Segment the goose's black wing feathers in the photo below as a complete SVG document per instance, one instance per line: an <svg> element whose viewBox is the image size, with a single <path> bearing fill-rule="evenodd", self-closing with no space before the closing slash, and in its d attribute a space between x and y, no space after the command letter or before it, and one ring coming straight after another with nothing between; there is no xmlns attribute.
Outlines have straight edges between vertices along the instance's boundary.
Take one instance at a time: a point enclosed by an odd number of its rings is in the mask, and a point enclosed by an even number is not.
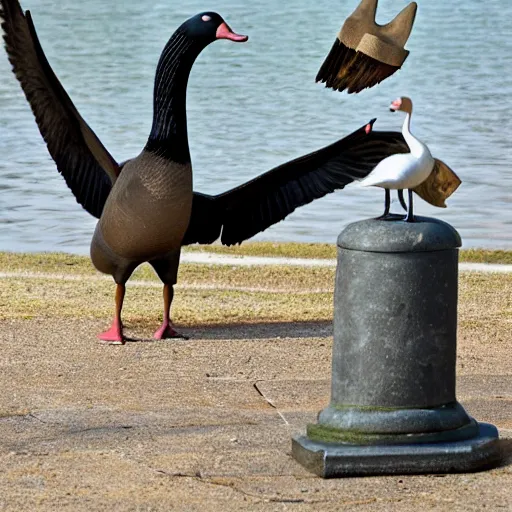
<svg viewBox="0 0 512 512"><path fill-rule="evenodd" d="M381 160L393 154L410 152L400 132L367 132L368 124L353 133L329 146L284 164L236 188L217 196L194 193L191 220L183 241L183 245L195 243L211 243L221 236L222 244L229 245L240 243L280 221L297 208L336 190L341 189L353 181L366 177ZM371 128L375 120L370 121Z"/></svg>
<svg viewBox="0 0 512 512"><path fill-rule="evenodd" d="M23 12L18 0L0 0L0 14L6 49L15 74L19 81L35 116L38 127L47 145L50 154L55 161L60 172L79 203L90 213L96 217L100 216L107 197L120 170L119 166L80 115L50 66L39 42L29 11Z"/></svg>

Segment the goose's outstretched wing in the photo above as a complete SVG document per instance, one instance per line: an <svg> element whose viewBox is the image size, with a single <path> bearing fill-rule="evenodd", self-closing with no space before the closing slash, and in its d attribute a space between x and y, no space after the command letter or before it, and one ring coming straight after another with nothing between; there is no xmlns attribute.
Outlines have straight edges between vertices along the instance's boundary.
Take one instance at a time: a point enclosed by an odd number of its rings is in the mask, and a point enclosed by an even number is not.
<svg viewBox="0 0 512 512"><path fill-rule="evenodd" d="M38 127L57 166L79 203L90 213L96 217L100 216L107 197L120 170L119 166L78 112L68 95L52 70L40 45L29 11L23 12L18 0L0 0L0 15L7 53L15 74L19 81L35 116Z"/></svg>
<svg viewBox="0 0 512 512"><path fill-rule="evenodd" d="M283 219L297 208L345 186L353 181L366 177L381 160L393 154L410 152L400 132L377 132L369 131L376 120L372 120L369 124L329 146L279 166L249 182L216 197L194 192L191 220L183 241L183 245L195 243L211 243L221 236L221 241L225 246L240 243Z"/></svg>

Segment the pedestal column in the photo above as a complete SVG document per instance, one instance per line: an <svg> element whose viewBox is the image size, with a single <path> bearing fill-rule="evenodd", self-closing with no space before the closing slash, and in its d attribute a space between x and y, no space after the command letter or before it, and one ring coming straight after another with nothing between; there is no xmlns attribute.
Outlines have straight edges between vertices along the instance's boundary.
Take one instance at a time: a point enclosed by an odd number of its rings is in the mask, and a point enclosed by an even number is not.
<svg viewBox="0 0 512 512"><path fill-rule="evenodd" d="M494 463L499 459L498 432L492 425L480 424L469 416L456 399L455 388L458 263L459 234L449 225L434 219L417 217L418 222L387 221L372 219L351 224L339 236L334 308L334 333L331 404L319 414L317 424L308 425L306 436L294 438L292 450L294 457L310 470L324 477L363 474L469 471Z"/></svg>

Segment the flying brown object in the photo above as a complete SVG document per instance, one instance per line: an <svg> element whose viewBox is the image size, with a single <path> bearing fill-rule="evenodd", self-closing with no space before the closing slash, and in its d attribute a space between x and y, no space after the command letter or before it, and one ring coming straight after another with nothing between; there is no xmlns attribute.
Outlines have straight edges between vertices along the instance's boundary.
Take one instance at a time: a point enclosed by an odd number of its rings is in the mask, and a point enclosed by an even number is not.
<svg viewBox="0 0 512 512"><path fill-rule="evenodd" d="M316 81L325 83L326 87L341 91L347 89L349 93L357 93L366 88L372 87L390 76L402 66L409 53L404 47L410 35L416 15L417 7L416 2L412 2L397 15L392 21L385 25L378 25L375 20L378 0L363 0L343 25L331 50L317 74Z"/></svg>

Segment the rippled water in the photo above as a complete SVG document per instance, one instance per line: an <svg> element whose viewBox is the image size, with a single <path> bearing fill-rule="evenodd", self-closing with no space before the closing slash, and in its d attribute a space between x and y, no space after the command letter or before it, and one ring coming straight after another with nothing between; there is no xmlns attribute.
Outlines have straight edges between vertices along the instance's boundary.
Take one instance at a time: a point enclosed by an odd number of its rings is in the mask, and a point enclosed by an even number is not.
<svg viewBox="0 0 512 512"><path fill-rule="evenodd" d="M235 0L197 1L125 0L121 2L58 0L25 0L22 7L30 9L48 59L77 107L118 161L138 155L146 140L151 125L153 76L160 52L175 28L189 16L206 9L216 9L237 32L250 34L249 43L216 42L203 51L192 71L188 96L189 136L193 160L195 189L212 194L227 190L283 162L327 144L378 116L377 129L401 129L402 114L390 114L387 105L398 95L410 95L416 103L412 130L464 180L444 211L417 200L416 212L444 218L461 231L465 246L512 248L512 158L510 105L512 94L510 21L512 17L512 3L499 0L452 2L420 1L416 24L407 46L411 53L402 70L379 86L355 96L331 92L313 80L343 20L353 9L357 0L286 1L262 0L251 4ZM10 69L4 52L0 50L0 250L87 252L95 220L77 205L49 156L24 96ZM383 191L352 186L302 208L257 238L271 240L332 242L346 223L382 213ZM382 0L377 21L384 22L406 5L406 0Z"/></svg>

